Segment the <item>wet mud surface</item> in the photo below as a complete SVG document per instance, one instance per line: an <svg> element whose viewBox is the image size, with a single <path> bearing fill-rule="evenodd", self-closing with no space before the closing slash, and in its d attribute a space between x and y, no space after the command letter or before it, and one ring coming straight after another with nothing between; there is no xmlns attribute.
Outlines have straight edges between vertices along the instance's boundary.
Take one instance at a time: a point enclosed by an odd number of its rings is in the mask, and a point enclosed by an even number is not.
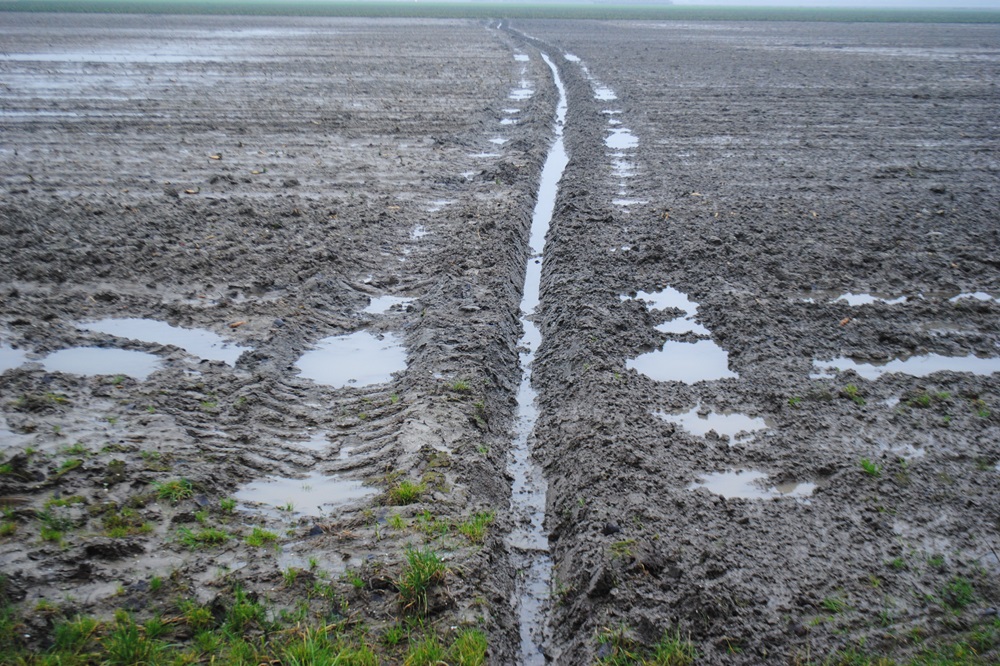
<svg viewBox="0 0 1000 666"><path fill-rule="evenodd" d="M869 654L919 654L922 636L949 641L982 618L995 618L998 572L997 375L942 371L924 377L893 373L872 380L852 371L819 373L813 362L846 357L869 364L933 354L994 360L998 352L996 302L954 297L979 291L997 295L997 142L990 107L997 101L995 27L732 24L608 24L598 32L590 24L536 23L517 27L573 56L562 70L571 94L566 146L572 155L558 203L543 280L544 340L535 377L559 391L542 392L539 438L549 477L549 522L554 562L554 632L564 663L580 663L608 653L592 636L624 624L647 645L672 627L691 634L705 663L797 663L853 648ZM675 422L693 411L695 418L737 413L765 421L767 428L726 433L724 417L716 431ZM956 615L949 591L959 580L971 582L977 598ZM638 143L617 156L602 141L625 127ZM659 367L643 372L634 361L660 349L671 352ZM850 293L882 296L881 301L853 306L837 297ZM717 475L734 472L717 490L703 487ZM623 179L615 162L625 159L634 173ZM728 362L712 376L720 349Z"/></svg>
<svg viewBox="0 0 1000 666"><path fill-rule="evenodd" d="M445 639L467 626L487 633L490 664L521 661L519 606L530 601L547 617L542 652L559 664L591 663L612 655L615 634L648 646L670 631L690 638L704 664L806 663L857 648L902 659L995 625L1000 571L1000 380L992 371L1000 342L996 26L515 22L158 17L10 15L1 16L0 176L0 491L5 507L0 547L7 597L23 611L22 645L45 650L55 603L62 614L167 613L180 596L210 607L236 584L276 605L366 628L375 642L412 613L398 593L408 548L434 549L449 569L429 598L422 622ZM557 91L543 53L558 67L569 102L563 137L568 157L545 242L535 323L541 336L529 373L538 411L530 441L547 481L545 528L552 566L549 597L524 591L526 560L509 538L531 521L511 506L513 441L525 352L520 315L538 181L553 138ZM208 545L187 538L210 528L229 537ZM403 648L381 641L383 662L403 661ZM276 535L273 543L253 546L254 527ZM995 643L978 647L985 664L998 657ZM489 515L483 534L462 528Z"/></svg>

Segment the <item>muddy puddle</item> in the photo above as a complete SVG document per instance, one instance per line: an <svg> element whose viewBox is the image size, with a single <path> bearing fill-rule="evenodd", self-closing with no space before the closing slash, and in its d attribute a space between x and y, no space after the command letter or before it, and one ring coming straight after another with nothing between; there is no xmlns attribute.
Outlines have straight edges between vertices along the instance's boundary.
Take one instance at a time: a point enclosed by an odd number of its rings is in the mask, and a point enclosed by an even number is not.
<svg viewBox="0 0 1000 666"><path fill-rule="evenodd" d="M409 304L413 302L414 298L387 295L370 298L370 304L361 311L366 314L380 315L385 314L394 309L405 309Z"/></svg>
<svg viewBox="0 0 1000 666"><path fill-rule="evenodd" d="M665 422L676 424L691 434L703 438L712 433L735 442L745 441L753 439L757 433L770 427L765 419L734 412L716 412L698 405L686 412L665 412L659 409L650 413Z"/></svg>
<svg viewBox="0 0 1000 666"><path fill-rule="evenodd" d="M887 374L901 374L917 377L927 377L938 372L953 372L984 376L1000 372L1000 358L983 358L972 355L955 357L936 354L929 354L895 359L882 362L860 362L850 358L842 357L827 361L813 360L814 372L809 375L813 379L829 379L834 377L836 372L853 371L865 379L874 381Z"/></svg>
<svg viewBox="0 0 1000 666"><path fill-rule="evenodd" d="M628 128L612 128L605 140L605 145L609 148L619 150L635 149L638 145L638 139Z"/></svg>
<svg viewBox="0 0 1000 666"><path fill-rule="evenodd" d="M23 350L17 349L4 344L0 344L0 373L19 367L26 361L27 357Z"/></svg>
<svg viewBox="0 0 1000 666"><path fill-rule="evenodd" d="M693 343L667 341L660 349L648 352L626 362L626 367L637 371L656 381L663 382L675 381L690 384L705 381L713 381L730 378L737 378L738 374L730 370L728 364L728 353L711 340L700 340Z"/></svg>
<svg viewBox="0 0 1000 666"><path fill-rule="evenodd" d="M808 303L814 303L825 302L846 304L852 307L857 307L879 303L887 305L899 305L908 303L924 301L945 300L951 303L958 303L964 301L1000 302L1000 298L984 291L964 292L959 293L934 291L920 292L913 295L896 295L884 293L818 291L804 292L798 300Z"/></svg>
<svg viewBox="0 0 1000 666"><path fill-rule="evenodd" d="M362 387L391 381L393 374L405 370L407 366L407 354L401 340L391 333L386 333L379 337L367 331L359 331L351 334L327 337L317 342L314 349L304 353L296 363L300 377L335 388L352 387Z"/></svg>
<svg viewBox="0 0 1000 666"><path fill-rule="evenodd" d="M692 342L669 340L659 349L645 353L626 361L626 368L634 369L656 381L676 381L688 384L738 377L738 374L729 369L728 353L709 338ZM710 336L710 331L695 321L698 306L678 290L668 287L658 292L650 293L639 291L635 297L624 295L619 296L621 301L634 299L643 301L649 311L662 311L679 310L683 314L678 317L672 317L655 326L655 330L668 334L681 335L690 334Z"/></svg>
<svg viewBox="0 0 1000 666"><path fill-rule="evenodd" d="M191 355L204 360L221 361L231 366L235 364L240 355L250 349L228 341L212 331L174 326L161 321L139 318L114 318L76 324L80 330L104 333L117 337L179 348Z"/></svg>
<svg viewBox="0 0 1000 666"><path fill-rule="evenodd" d="M667 287L661 291L650 293L641 290L633 296L623 294L619 297L621 301L636 300L644 302L649 311L680 310L682 314L678 317L671 318L655 327L660 332L680 335L688 333L699 335L709 336L710 332L695 320L697 315L698 304L692 301L683 293L671 287Z"/></svg>
<svg viewBox="0 0 1000 666"><path fill-rule="evenodd" d="M110 348L88 347L78 347L56 351L41 359L42 366L49 372L58 372L85 376L122 375L140 380L144 380L163 367L162 360L155 355L143 352Z"/></svg>
<svg viewBox="0 0 1000 666"><path fill-rule="evenodd" d="M961 293L948 299L951 302L958 302L964 300L975 300L983 302L1000 302L1000 297L997 297L985 292L977 291L978 292Z"/></svg>
<svg viewBox="0 0 1000 666"><path fill-rule="evenodd" d="M301 477L269 477L252 482L238 489L234 496L246 510L267 510L279 515L321 517L332 513L338 508L362 502L375 496L379 491L356 480L312 471Z"/></svg>
<svg viewBox="0 0 1000 666"><path fill-rule="evenodd" d="M703 475L694 483L688 486L688 490L697 490L704 489L728 499L747 499L760 500L784 498L800 499L810 497L818 487L813 482L788 482L780 484L770 484L766 473L753 470L736 470L734 471L709 473Z"/></svg>

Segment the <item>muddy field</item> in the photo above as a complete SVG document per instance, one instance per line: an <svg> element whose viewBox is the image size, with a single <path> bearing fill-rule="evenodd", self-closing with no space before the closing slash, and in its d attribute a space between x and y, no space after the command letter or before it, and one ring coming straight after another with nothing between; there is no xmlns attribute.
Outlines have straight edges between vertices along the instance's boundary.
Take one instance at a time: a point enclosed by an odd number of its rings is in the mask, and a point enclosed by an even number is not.
<svg viewBox="0 0 1000 666"><path fill-rule="evenodd" d="M156 656L108 663L333 663L292 653L321 634L356 663L666 663L747 664L996 663L1000 658L1000 235L999 28L995 26L789 23L516 22L0 14L0 334L1 658L20 663L73 652L78 663L100 663L133 632ZM558 135L567 150L541 257L530 236L543 166ZM544 489L515 451L521 435L547 479L544 523L524 498ZM538 306L525 310L525 266L541 265ZM517 397L526 375L536 394L537 418ZM542 336L536 352L521 319L534 321ZM567 114L556 132L561 85ZM542 545L525 543L534 519Z"/></svg>

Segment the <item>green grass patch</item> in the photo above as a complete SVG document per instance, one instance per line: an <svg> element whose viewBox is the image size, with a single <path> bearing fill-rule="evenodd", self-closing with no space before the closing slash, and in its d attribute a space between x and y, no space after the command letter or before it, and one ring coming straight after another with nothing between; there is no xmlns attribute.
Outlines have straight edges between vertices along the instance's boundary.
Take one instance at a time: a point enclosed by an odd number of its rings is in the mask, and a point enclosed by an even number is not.
<svg viewBox="0 0 1000 666"><path fill-rule="evenodd" d="M495 516L494 511L475 513L458 525L458 531L473 543L483 543L487 532L487 528L494 522Z"/></svg>
<svg viewBox="0 0 1000 666"><path fill-rule="evenodd" d="M667 666L689 666L695 663L698 657L697 651L691 641L682 637L679 631L665 631L660 640L652 646L642 646L632 637L627 627L621 625L617 627L601 630L596 637L600 647L599 652L604 655L598 659L597 663L603 666L630 666L634 665Z"/></svg>
<svg viewBox="0 0 1000 666"><path fill-rule="evenodd" d="M866 458L863 458L858 462L863 471L870 476L877 478L881 476L882 470L881 466Z"/></svg>
<svg viewBox="0 0 1000 666"><path fill-rule="evenodd" d="M193 550L221 545L227 542L232 536L225 531L215 528L206 528L196 531L186 528L180 528L177 535L178 541L186 547Z"/></svg>
<svg viewBox="0 0 1000 666"><path fill-rule="evenodd" d="M254 527L249 535L245 538L245 542L252 547L260 547L266 544L271 544L276 542L279 536L275 533L258 527Z"/></svg>
<svg viewBox="0 0 1000 666"><path fill-rule="evenodd" d="M401 604L404 611L421 615L427 614L430 590L434 585L443 582L447 573L447 569L443 561L436 552L429 550L420 550L409 548L406 552L406 564L397 582Z"/></svg>
<svg viewBox="0 0 1000 666"><path fill-rule="evenodd" d="M401 506L416 503L427 488L425 483L415 483L408 479L404 479L388 490L388 496L390 505Z"/></svg>
<svg viewBox="0 0 1000 666"><path fill-rule="evenodd" d="M186 479L181 478L163 482L155 482L153 486L158 498L169 502L175 504L183 500L193 497L194 493L193 485Z"/></svg>

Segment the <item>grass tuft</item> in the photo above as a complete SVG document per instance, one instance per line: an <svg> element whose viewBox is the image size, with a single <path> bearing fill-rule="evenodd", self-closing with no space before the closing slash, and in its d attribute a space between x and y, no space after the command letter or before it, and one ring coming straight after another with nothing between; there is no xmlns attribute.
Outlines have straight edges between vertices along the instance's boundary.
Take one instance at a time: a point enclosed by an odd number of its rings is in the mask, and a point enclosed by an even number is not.
<svg viewBox="0 0 1000 666"><path fill-rule="evenodd" d="M484 541L488 526L494 522L494 512L485 512L477 513L458 525L458 531L469 539L472 543L481 543Z"/></svg>
<svg viewBox="0 0 1000 666"><path fill-rule="evenodd" d="M194 489L190 481L182 478L163 482L155 482L153 485L159 499L170 501L173 505L182 500L193 497Z"/></svg>
<svg viewBox="0 0 1000 666"><path fill-rule="evenodd" d="M428 595L431 588L444 580L447 570L443 561L438 554L430 550L420 550L409 548L406 552L407 563L402 572L397 584L402 605L404 611L424 615L428 609Z"/></svg>
<svg viewBox="0 0 1000 666"><path fill-rule="evenodd" d="M417 502L426 490L426 484L422 483L415 483L405 478L388 491L389 499L390 504L397 506L409 505Z"/></svg>
<svg viewBox="0 0 1000 666"><path fill-rule="evenodd" d="M488 645L486 635L479 629L468 629L461 632L456 638L449 651L450 659L448 663L458 666L480 666L485 663Z"/></svg>
<svg viewBox="0 0 1000 666"><path fill-rule="evenodd" d="M862 458L859 463L863 471L870 476L877 478L881 476L882 470L881 466L866 458Z"/></svg>
<svg viewBox="0 0 1000 666"><path fill-rule="evenodd" d="M251 534L246 537L245 542L252 547L260 547L266 544L277 542L278 535L275 533L255 526L252 530Z"/></svg>
<svg viewBox="0 0 1000 666"><path fill-rule="evenodd" d="M180 528L178 531L178 538L181 544L190 549L195 550L203 547L218 546L228 541L231 537L227 532L216 528L206 528L195 532L187 528Z"/></svg>

